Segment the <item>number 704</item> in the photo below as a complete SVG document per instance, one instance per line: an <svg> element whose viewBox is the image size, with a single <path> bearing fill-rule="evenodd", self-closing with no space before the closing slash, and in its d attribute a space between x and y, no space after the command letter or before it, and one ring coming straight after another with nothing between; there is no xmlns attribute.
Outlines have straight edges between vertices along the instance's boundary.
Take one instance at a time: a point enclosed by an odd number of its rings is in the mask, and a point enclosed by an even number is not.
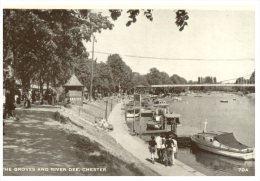
<svg viewBox="0 0 260 181"><path fill-rule="evenodd" d="M241 167L243 168L238 168L238 171L241 172L248 172L248 168L245 168Z"/></svg>

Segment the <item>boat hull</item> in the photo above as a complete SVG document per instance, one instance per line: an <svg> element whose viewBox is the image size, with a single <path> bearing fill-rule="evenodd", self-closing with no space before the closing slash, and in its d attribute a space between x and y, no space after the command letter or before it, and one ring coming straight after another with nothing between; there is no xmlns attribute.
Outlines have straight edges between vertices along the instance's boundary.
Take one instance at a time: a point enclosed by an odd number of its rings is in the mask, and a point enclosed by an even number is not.
<svg viewBox="0 0 260 181"><path fill-rule="evenodd" d="M201 149L217 154L238 159L245 160L254 160L254 152L244 153L238 152L234 152L218 148L211 145L201 143L201 142L196 141L196 139L192 138L192 142L196 144L196 146L200 148Z"/></svg>
<svg viewBox="0 0 260 181"><path fill-rule="evenodd" d="M139 116L139 114L131 114L129 112L126 116L126 118L135 118L133 117L138 118Z"/></svg>

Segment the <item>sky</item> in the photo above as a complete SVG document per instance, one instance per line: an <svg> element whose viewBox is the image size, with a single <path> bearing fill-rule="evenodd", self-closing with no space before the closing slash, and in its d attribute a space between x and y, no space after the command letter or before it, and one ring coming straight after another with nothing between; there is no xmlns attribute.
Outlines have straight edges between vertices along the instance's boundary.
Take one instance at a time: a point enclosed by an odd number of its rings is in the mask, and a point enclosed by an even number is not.
<svg viewBox="0 0 260 181"><path fill-rule="evenodd" d="M113 21L114 25L113 30L105 30L100 33L95 34L97 41L95 45L95 52L118 53L126 63L133 71L145 74L149 72L150 68L155 67L171 75L177 74L188 80L197 80L198 76L215 76L220 81L231 79L242 76L251 74L255 68L255 64L254 60L255 56L255 16L254 11L248 10L192 10L186 9L189 14L188 26L186 26L184 30L180 32L175 24L175 15L174 10L153 10L154 21L150 22L141 14L137 17L137 22L128 27L124 24L129 20L125 10L117 21ZM108 54L95 53L94 56L99 62L107 60ZM162 60L157 59L129 57L124 55L144 56L148 57L167 58ZM91 43L86 44L87 51L92 51ZM103 14L107 15L108 10L102 10ZM190 59L203 59L203 61L188 60ZM239 59L239 61L234 61L234 59ZM167 59L175 59L173 60L165 60Z"/></svg>

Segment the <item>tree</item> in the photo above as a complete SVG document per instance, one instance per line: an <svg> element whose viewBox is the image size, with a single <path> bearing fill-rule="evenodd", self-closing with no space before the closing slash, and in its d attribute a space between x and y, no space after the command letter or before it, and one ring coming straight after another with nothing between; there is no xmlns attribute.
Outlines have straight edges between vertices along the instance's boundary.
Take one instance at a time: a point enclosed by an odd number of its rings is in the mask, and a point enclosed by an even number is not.
<svg viewBox="0 0 260 181"><path fill-rule="evenodd" d="M251 85L252 84L255 84L255 70L251 75L249 80L250 80Z"/></svg>
<svg viewBox="0 0 260 181"><path fill-rule="evenodd" d="M136 86L141 86L139 85L144 86L149 86L149 83L148 83L146 75L141 75L141 74L137 72L133 72L133 80L132 78L133 82L133 85Z"/></svg>
<svg viewBox="0 0 260 181"><path fill-rule="evenodd" d="M155 85L162 84L160 77L160 71L156 68L151 68L149 73L146 75L148 83L151 85Z"/></svg>
<svg viewBox="0 0 260 181"><path fill-rule="evenodd" d="M108 93L113 91L113 87L111 83L112 83L112 79L110 71L110 67L105 63L102 62L97 64L96 63L93 85L94 83L93 87L95 90L99 90L98 91L103 93L104 94Z"/></svg>
<svg viewBox="0 0 260 181"><path fill-rule="evenodd" d="M54 85L60 85L66 82L66 78L69 78L71 71L79 59L87 53L82 42L82 40L90 41L91 35L95 32L101 32L102 29L112 29L113 25L107 18L98 13L93 13L89 10L17 10L5 9L3 14L4 36L4 68L10 66L12 71L10 71L15 78L21 80L23 87L28 88L30 85L32 80L41 84L50 82Z"/></svg>
<svg viewBox="0 0 260 181"><path fill-rule="evenodd" d="M164 72L160 72L157 68L151 68L149 73L146 75L148 83L151 85L167 84L171 84L172 83L168 74Z"/></svg>
<svg viewBox="0 0 260 181"><path fill-rule="evenodd" d="M188 84L193 84L194 83L191 79L190 81L189 79Z"/></svg>
<svg viewBox="0 0 260 181"><path fill-rule="evenodd" d="M114 89L115 91L117 87L117 90L121 89L125 91L132 88L133 84L132 83L132 71L130 67L126 65L126 64L118 54L114 54L109 56L108 55L107 65L109 66L110 72L113 82Z"/></svg>
<svg viewBox="0 0 260 181"><path fill-rule="evenodd" d="M213 82L213 78L210 76L206 76L205 79L205 83L210 84L214 83Z"/></svg>
<svg viewBox="0 0 260 181"><path fill-rule="evenodd" d="M160 77L162 84L172 84L172 82L169 76L166 72L160 72Z"/></svg>
<svg viewBox="0 0 260 181"><path fill-rule="evenodd" d="M174 74L170 77L172 83L175 84L186 84L187 83L186 79L183 79L185 78L178 76L180 75Z"/></svg>
<svg viewBox="0 0 260 181"><path fill-rule="evenodd" d="M217 78L215 76L213 79L213 83L217 84L215 83L217 83Z"/></svg>
<svg viewBox="0 0 260 181"><path fill-rule="evenodd" d="M3 33L4 37L3 46L4 78L4 84L8 76L15 80L20 80L24 89L29 88L32 82L40 85L41 91L43 90L43 84L58 86L65 83L76 68L80 71L76 73L84 80L86 86L88 83L87 78L82 75L88 75L89 71L88 63L82 62L82 59L87 60L88 55L82 41L90 41L91 37L93 33L99 33L105 29L112 29L113 25L106 16L102 16L101 13L95 13L90 10L49 10L5 9L3 12ZM106 85L106 90L108 82L113 80L113 87L128 89L133 86L133 77L132 70L124 62L124 66L121 62L123 73L115 74L113 66L109 65L110 77L104 82L101 81L101 77L104 77L104 71L108 68L104 65L96 64L98 70L100 71L101 75L95 75L98 82L95 86ZM153 20L152 10L148 9L144 10L133 10L131 9L126 12L129 14L129 20L126 25L129 26L137 21L137 16L142 13L145 17L151 21ZM175 22L181 32L187 25L188 15L185 10L179 10L174 13L176 13ZM160 82L165 84L171 82L167 73L160 73ZM112 19L115 20L121 15L122 10L109 10L111 14ZM147 83L145 76L141 76L144 83ZM87 67L80 69L80 64Z"/></svg>
<svg viewBox="0 0 260 181"><path fill-rule="evenodd" d="M247 83L248 80L243 77L238 78L235 82L235 84L243 84Z"/></svg>

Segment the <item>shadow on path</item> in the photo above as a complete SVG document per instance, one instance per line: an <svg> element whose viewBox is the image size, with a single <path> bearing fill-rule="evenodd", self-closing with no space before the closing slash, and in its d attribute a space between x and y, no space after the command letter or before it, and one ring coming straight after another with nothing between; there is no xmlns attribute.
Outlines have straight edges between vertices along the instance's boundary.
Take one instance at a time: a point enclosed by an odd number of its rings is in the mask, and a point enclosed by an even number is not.
<svg viewBox="0 0 260 181"><path fill-rule="evenodd" d="M63 130L59 123L52 119L51 116L40 116L29 114L31 115L25 115L18 121L7 121L4 127L5 134L3 138L3 157L4 161L3 164L4 168L34 168L37 170L32 172L25 171L15 172L17 171L4 172L4 175L142 175L144 174L137 169L135 165L126 163L116 157L115 157L105 150L102 146L95 142L94 142L87 138L77 134L67 132ZM106 172L92 172L72 171L68 171L68 168L106 168ZM59 171L55 172L51 171L37 171L38 168L66 168L66 171Z"/></svg>

